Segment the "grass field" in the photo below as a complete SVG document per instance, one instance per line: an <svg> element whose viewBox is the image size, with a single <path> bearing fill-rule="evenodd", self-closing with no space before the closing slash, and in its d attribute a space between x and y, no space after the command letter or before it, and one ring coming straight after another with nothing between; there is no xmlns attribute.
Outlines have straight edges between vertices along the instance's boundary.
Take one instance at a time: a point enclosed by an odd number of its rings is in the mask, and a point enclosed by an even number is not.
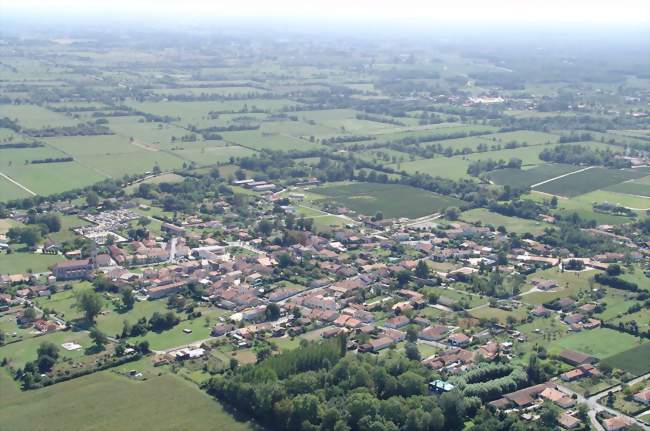
<svg viewBox="0 0 650 431"><path fill-rule="evenodd" d="M340 205L362 214L373 215L380 211L388 218L406 217L415 218L438 212L450 206L458 206L464 202L457 199L402 185L369 183L355 183L345 185L324 187L312 190L312 192L332 198Z"/></svg>
<svg viewBox="0 0 650 431"><path fill-rule="evenodd" d="M637 180L628 181L611 186L604 190L620 193L642 196L650 197L650 176L646 176Z"/></svg>
<svg viewBox="0 0 650 431"><path fill-rule="evenodd" d="M646 174L637 170L628 169L622 170L618 170L596 167L549 182L535 188L537 190L542 192L561 196L572 197L615 185L624 181L645 176Z"/></svg>
<svg viewBox="0 0 650 431"><path fill-rule="evenodd" d="M552 341L547 347L550 353L559 353L563 350L567 349L581 352L602 359L612 356L633 348L637 346L641 339L628 334L605 328L599 328L569 335L558 340Z"/></svg>
<svg viewBox="0 0 650 431"><path fill-rule="evenodd" d="M608 364L615 368L622 369L635 375L641 375L650 372L650 351L650 343L646 343L629 349L610 356L604 359L603 362Z"/></svg>
<svg viewBox="0 0 650 431"><path fill-rule="evenodd" d="M24 273L31 269L34 272L41 272L48 271L50 266L59 261L64 260L63 256L55 255L49 255L15 252L11 254L0 254L0 274L11 274Z"/></svg>
<svg viewBox="0 0 650 431"><path fill-rule="evenodd" d="M94 374L33 391L21 392L5 371L1 369L0 376L0 422L2 429L17 431L62 431L67 430L90 431L130 429L187 430L241 431L255 429L251 424L237 421L216 402L191 383L171 374L151 377L144 381L135 381L108 371Z"/></svg>
<svg viewBox="0 0 650 431"><path fill-rule="evenodd" d="M399 170L411 174L419 173L448 178L456 180L461 179L466 179L471 177L467 174L467 169L469 165L469 161L464 156L452 157L446 157L440 156L432 159L423 159L410 162L401 163ZM393 168L397 169L397 165L389 165Z"/></svg>
<svg viewBox="0 0 650 431"><path fill-rule="evenodd" d="M522 234L528 232L536 234L543 232L544 228L548 226L546 223L514 217L505 216L495 213L483 208L477 208L461 213L459 218L464 221L472 223L477 222L481 222L484 226L491 225L494 227L505 226L507 231Z"/></svg>

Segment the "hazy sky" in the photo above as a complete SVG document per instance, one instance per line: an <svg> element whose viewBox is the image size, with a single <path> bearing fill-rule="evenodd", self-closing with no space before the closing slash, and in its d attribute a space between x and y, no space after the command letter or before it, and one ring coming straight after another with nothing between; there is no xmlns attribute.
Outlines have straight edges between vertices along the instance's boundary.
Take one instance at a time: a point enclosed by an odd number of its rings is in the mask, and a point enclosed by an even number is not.
<svg viewBox="0 0 650 431"><path fill-rule="evenodd" d="M322 21L334 22L339 20L347 22L359 21L368 24L384 22L409 23L416 25L439 24L497 25L502 24L535 25L623 25L650 27L650 0L417 0L179 0L0 0L0 14L10 15L15 12L73 18L88 15L98 18L107 17L119 17L130 19L139 16L150 19L177 19L185 22L236 19L276 19L295 22Z"/></svg>

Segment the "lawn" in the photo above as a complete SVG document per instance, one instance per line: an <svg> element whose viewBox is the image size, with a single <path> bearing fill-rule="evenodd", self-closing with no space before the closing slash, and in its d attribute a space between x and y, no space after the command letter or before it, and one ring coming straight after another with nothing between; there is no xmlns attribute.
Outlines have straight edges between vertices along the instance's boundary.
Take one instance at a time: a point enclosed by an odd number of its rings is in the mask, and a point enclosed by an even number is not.
<svg viewBox="0 0 650 431"><path fill-rule="evenodd" d="M612 356L630 349L639 345L641 339L635 337L631 335L605 328L597 328L599 329L588 330L572 334L552 342L547 346L550 353L559 353L566 349L577 351L602 359Z"/></svg>
<svg viewBox="0 0 650 431"><path fill-rule="evenodd" d="M435 177L438 176L455 180L470 178L466 171L470 163L465 156L449 157L438 156L432 159L423 159L410 162L405 162L400 164L400 170L410 174L428 174ZM390 165L396 169L398 165Z"/></svg>
<svg viewBox="0 0 650 431"><path fill-rule="evenodd" d="M25 273L31 270L34 272L42 272L49 271L49 267L57 262L64 260L63 256L58 255L40 254L14 252L10 254L0 254L0 274L10 274Z"/></svg>
<svg viewBox="0 0 650 431"><path fill-rule="evenodd" d="M129 429L241 431L255 429L252 424L237 421L225 411L221 405L202 392L193 384L171 374L149 378L145 381L137 381L106 371L82 377L41 389L23 392L18 389L5 371L0 373L0 383L3 388L0 397L0 419L3 429L15 431L53 431L62 430L95 431L111 429Z"/></svg>
<svg viewBox="0 0 650 431"><path fill-rule="evenodd" d="M4 202L16 199L20 199L32 196L28 192L16 185L4 177L0 177L0 202Z"/></svg>
<svg viewBox="0 0 650 431"><path fill-rule="evenodd" d="M60 359L67 358L77 359L84 356L84 349L91 346L92 342L87 332L69 330L52 332L41 336L24 339L21 341L0 347L0 358L5 358L9 359L12 365L18 367L22 367L28 362L36 360L37 354L37 350L42 342L50 342L55 344L59 347ZM80 350L68 351L62 348L61 345L67 342L74 342L82 346Z"/></svg>
<svg viewBox="0 0 650 431"><path fill-rule="evenodd" d="M459 206L464 202L457 199L445 196L404 185L369 183L353 183L319 188L311 191L331 198L338 204L356 212L367 215L374 215L381 211L386 218L393 218L404 217L415 218L439 212L450 206Z"/></svg>

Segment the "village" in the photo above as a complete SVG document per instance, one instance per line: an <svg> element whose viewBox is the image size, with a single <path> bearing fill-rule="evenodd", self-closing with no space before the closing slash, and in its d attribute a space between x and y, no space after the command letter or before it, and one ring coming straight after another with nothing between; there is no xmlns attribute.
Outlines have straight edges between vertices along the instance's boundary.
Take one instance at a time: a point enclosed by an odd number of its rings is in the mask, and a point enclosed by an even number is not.
<svg viewBox="0 0 650 431"><path fill-rule="evenodd" d="M232 187L246 187L260 193L250 204L255 210L251 227L228 223L231 207L225 200L218 203L224 210L219 219L178 218L173 222L152 215L150 205L117 200L117 209L62 207L43 209L84 221L83 226L70 228L76 238L84 238L82 249L67 249L48 239L33 252L64 257L46 271L0 275L4 348L0 348L6 367L20 366L20 360L6 359L12 343L52 340L67 352L73 352L72 368L59 363L36 379L52 384L95 369L102 369L145 357L154 367L166 366L213 369L258 361L311 340L345 336L349 352L384 355L397 350L429 367L439 378L428 384L432 395L470 386L472 372L499 369L484 384L495 382L489 405L498 411L519 415L525 420L537 420L539 407L548 402L559 408L558 422L563 429L624 430L634 425L649 429L638 417L648 413L650 401L649 373L634 374L569 345L583 346L616 333L602 319L612 297L606 288L587 280L595 273L621 267L625 258L632 267L648 260L648 249L640 246L632 254L610 253L575 259L568 250L555 249L530 238L521 239L505 253L500 245L514 241L508 233L459 221L393 219L379 220L343 211L350 222L322 233L265 222L276 213L295 220L295 208L303 203L302 189L283 190L250 181L232 181ZM92 317L104 331L102 343L74 309L74 293L83 287L99 294L101 304ZM530 366L531 357L542 363L544 381L521 389L516 374ZM608 225L592 229L602 235L610 235ZM89 350L90 338L107 347ZM16 222L27 220L19 211L11 215ZM134 366L131 374L135 378L143 374ZM618 238L625 243L634 244L634 238ZM513 380L499 386L498 382L509 377ZM143 310L154 310L155 319Z"/></svg>

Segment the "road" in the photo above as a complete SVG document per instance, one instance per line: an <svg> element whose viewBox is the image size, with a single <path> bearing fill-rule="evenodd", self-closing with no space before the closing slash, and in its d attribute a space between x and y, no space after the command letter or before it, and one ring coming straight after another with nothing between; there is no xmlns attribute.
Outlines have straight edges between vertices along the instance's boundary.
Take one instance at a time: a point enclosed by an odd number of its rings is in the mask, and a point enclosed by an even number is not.
<svg viewBox="0 0 650 431"><path fill-rule="evenodd" d="M622 390L622 385L618 385L593 395L587 398L581 395L567 387L558 384L557 387L560 391L568 395L575 396L578 402L587 405L589 409L589 413L590 420L595 429L600 431L604 431L604 429L597 420L596 416L598 412L605 411L613 415L625 417L635 423L643 429L650 431L650 427L635 417L628 416L612 408L603 405L598 402L601 399L605 397L611 392L617 392ZM630 385L634 385L650 378L650 372L627 382Z"/></svg>

